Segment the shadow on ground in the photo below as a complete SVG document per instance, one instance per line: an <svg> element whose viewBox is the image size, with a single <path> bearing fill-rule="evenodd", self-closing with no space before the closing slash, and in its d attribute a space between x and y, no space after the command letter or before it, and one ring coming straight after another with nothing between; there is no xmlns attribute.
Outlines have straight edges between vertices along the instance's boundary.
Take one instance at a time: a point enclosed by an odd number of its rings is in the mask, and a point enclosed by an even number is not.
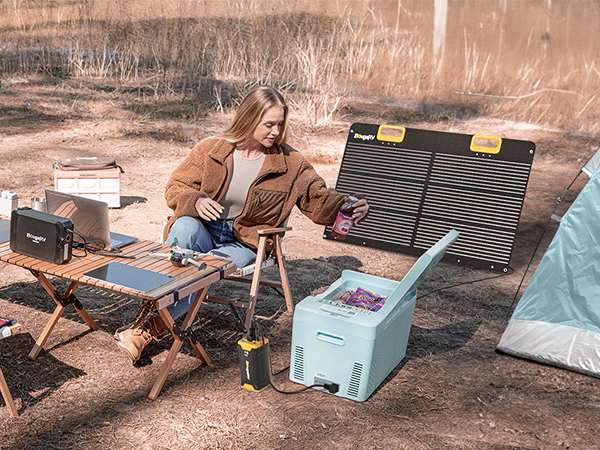
<svg viewBox="0 0 600 450"><path fill-rule="evenodd" d="M120 199L121 204L121 208L124 208L131 205L139 203L145 203L148 201L147 197L139 196L121 196Z"/></svg>
<svg viewBox="0 0 600 450"><path fill-rule="evenodd" d="M373 392L370 397L374 396L392 380L393 380L409 361L426 357L431 357L438 354L447 353L461 349L470 341L482 321L470 319L459 323L451 324L441 327L433 329L428 329L412 325L409 338L406 356L389 374Z"/></svg>
<svg viewBox="0 0 600 450"><path fill-rule="evenodd" d="M78 119L73 115L66 116L62 115L49 114L26 104L23 106L4 106L0 105L0 135L23 135L38 132L52 126L64 123L66 119Z"/></svg>
<svg viewBox="0 0 600 450"><path fill-rule="evenodd" d="M445 102L432 102L405 100L396 100L392 102L388 98L381 101L349 101L340 108L340 114L349 121L367 120L371 119L376 123L386 122L391 123L432 122L447 121L451 119L464 120L475 118L482 115L480 106L472 104Z"/></svg>
<svg viewBox="0 0 600 450"><path fill-rule="evenodd" d="M21 399L20 414L26 409L32 407L43 400L67 381L87 375L84 371L70 366L55 358L50 353L33 361L27 358L27 353L33 346L35 342L30 334L20 334L0 342L0 362L14 400Z"/></svg>
<svg viewBox="0 0 600 450"><path fill-rule="evenodd" d="M432 356L457 350L465 346L471 339L481 324L481 320L477 319L469 319L461 322L449 324L438 328L428 329L413 325L411 331L408 347L407 357L413 359Z"/></svg>

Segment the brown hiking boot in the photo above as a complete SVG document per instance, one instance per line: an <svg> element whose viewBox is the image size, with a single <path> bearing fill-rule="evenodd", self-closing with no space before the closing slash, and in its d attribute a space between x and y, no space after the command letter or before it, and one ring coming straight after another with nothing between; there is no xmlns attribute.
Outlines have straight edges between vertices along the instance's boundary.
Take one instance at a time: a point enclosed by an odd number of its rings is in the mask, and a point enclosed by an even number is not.
<svg viewBox="0 0 600 450"><path fill-rule="evenodd" d="M115 334L118 346L125 351L134 364L139 359L144 349L151 341L156 340L162 335L165 330L162 320L157 316L149 318L141 324Z"/></svg>

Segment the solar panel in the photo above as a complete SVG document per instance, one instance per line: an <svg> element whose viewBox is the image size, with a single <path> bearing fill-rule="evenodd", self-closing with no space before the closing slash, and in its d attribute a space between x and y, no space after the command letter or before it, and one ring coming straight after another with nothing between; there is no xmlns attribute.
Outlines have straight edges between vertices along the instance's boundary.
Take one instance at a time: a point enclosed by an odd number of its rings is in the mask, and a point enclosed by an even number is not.
<svg viewBox="0 0 600 450"><path fill-rule="evenodd" d="M423 253L453 228L460 232L460 238L448 249L444 260L492 270L506 271L509 266L535 151L535 144L528 141L506 139L494 136L472 135L406 128L396 126L356 123L350 129L335 189L344 194L363 194L370 203L370 211L366 219L352 228L344 242L416 255ZM325 227L324 238L333 239L330 227Z"/></svg>

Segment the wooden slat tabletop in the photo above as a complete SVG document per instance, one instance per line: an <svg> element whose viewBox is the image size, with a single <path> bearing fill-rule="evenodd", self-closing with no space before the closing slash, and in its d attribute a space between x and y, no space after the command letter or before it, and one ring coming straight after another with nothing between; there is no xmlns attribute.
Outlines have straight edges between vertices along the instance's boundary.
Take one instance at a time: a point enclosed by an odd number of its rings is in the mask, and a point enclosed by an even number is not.
<svg viewBox="0 0 600 450"><path fill-rule="evenodd" d="M81 254L79 250L74 250L74 255L70 262L66 264L59 265L19 254L10 250L9 241L0 245L0 261L28 269L78 282L145 299L155 300L169 293L176 291L209 275L223 268L225 277L235 271L235 266L217 257L207 256L200 260L208 266L200 271L196 266L177 267L172 265L168 259L149 256L151 252L169 253L169 246L151 241L139 241L122 248L122 254L128 256L134 256L135 259L122 258L111 256L89 254L86 256L76 257L75 254ZM145 292L83 275L110 262L117 262L174 277L172 281L166 283L163 289ZM153 292L161 293L153 296Z"/></svg>

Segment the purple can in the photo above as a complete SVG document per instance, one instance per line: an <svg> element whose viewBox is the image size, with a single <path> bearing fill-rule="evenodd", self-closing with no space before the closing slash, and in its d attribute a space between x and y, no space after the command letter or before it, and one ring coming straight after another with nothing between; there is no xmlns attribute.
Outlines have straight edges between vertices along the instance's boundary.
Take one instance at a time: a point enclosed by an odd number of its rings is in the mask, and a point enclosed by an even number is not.
<svg viewBox="0 0 600 450"><path fill-rule="evenodd" d="M337 214L335 222L332 228L332 234L335 240L343 240L348 234L354 223L352 217L354 205L359 199L354 196L348 196L346 200L342 206Z"/></svg>

